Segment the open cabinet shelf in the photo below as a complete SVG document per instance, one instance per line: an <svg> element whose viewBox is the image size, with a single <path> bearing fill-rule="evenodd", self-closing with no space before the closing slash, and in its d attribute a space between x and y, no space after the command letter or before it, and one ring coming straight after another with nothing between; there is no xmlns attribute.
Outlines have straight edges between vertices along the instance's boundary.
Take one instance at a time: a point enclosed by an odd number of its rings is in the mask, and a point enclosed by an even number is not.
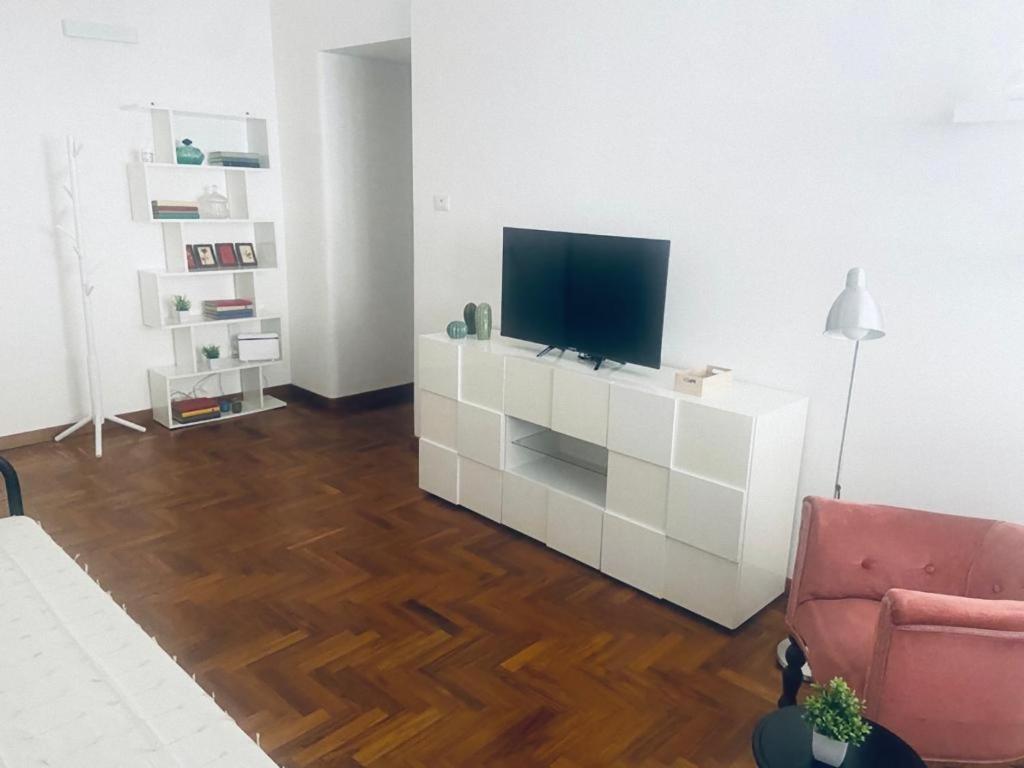
<svg viewBox="0 0 1024 768"><path fill-rule="evenodd" d="M286 361L281 315L260 304L258 290L261 281L278 275L277 223L272 219L252 215L253 192L249 183L271 168L267 119L248 115L216 114L152 104L141 108L148 111L152 125L154 162L130 162L127 167L133 220L140 224L161 225L165 269L139 269L139 280L143 322L148 327L171 332L175 359L174 365L154 367L148 372L154 420L170 429L203 425L283 407L286 403L264 393L264 368ZM232 356L235 349L234 336L240 332L277 333L281 343L281 359L269 361L241 362L235 355L225 368L207 370L198 352L203 345L215 343ZM240 397L243 409L238 413L224 413L218 418L186 425L172 421L171 401L190 396L207 396L198 387L207 379L214 379L222 397ZM152 201L160 199L197 200L211 184L228 197L228 218L155 219L152 212ZM258 267L188 270L186 245L244 243L254 246ZM260 156L261 168L177 164L175 154L176 142L188 137L205 153L218 150L254 152ZM254 317L211 320L202 316L202 301L230 298L251 300ZM182 323L172 313L172 298L179 293L189 296L194 314Z"/></svg>

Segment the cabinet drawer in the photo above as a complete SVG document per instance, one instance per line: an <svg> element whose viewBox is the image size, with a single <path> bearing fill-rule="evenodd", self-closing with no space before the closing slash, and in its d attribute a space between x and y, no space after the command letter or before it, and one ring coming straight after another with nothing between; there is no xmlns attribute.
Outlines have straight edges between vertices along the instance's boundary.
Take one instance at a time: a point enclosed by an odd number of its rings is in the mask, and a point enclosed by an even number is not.
<svg viewBox="0 0 1024 768"><path fill-rule="evenodd" d="M666 538L664 534L642 525L606 512L603 517L601 560L601 570L611 576L657 597L661 597L663 591Z"/></svg>
<svg viewBox="0 0 1024 768"><path fill-rule="evenodd" d="M506 414L541 426L550 427L551 422L552 374L553 369L549 366L514 357L507 357L505 366L504 409Z"/></svg>
<svg viewBox="0 0 1024 768"><path fill-rule="evenodd" d="M420 336L418 351L418 368L417 383L420 389L429 391L454 400L459 400L459 370L460 346L455 342Z"/></svg>
<svg viewBox="0 0 1024 768"><path fill-rule="evenodd" d="M546 534L547 506L547 490L544 486L512 473L505 473L502 482L502 524L538 540L544 541Z"/></svg>
<svg viewBox="0 0 1024 768"><path fill-rule="evenodd" d="M745 494L737 489L683 473L672 471L670 477L666 531L670 537L735 562L740 561L745 499Z"/></svg>
<svg viewBox="0 0 1024 768"><path fill-rule="evenodd" d="M603 447L607 442L609 387L607 382L590 374L579 374L557 368L553 374L551 417L551 426L554 430Z"/></svg>
<svg viewBox="0 0 1024 768"><path fill-rule="evenodd" d="M677 409L674 468L740 488L746 488L753 430L753 419L746 415L725 411L694 403L679 401Z"/></svg>
<svg viewBox="0 0 1024 768"><path fill-rule="evenodd" d="M550 489L548 495L546 544L554 549L595 568L600 568L600 560L603 510L595 505Z"/></svg>
<svg viewBox="0 0 1024 768"><path fill-rule="evenodd" d="M456 449L457 439L457 425L458 405L456 401L421 389L419 394L420 420L420 432L421 436L436 444L452 449Z"/></svg>
<svg viewBox="0 0 1024 768"><path fill-rule="evenodd" d="M736 564L673 539L668 538L666 546L664 597L673 603L731 629L736 628L744 617L738 615L738 596L740 567Z"/></svg>
<svg viewBox="0 0 1024 768"><path fill-rule="evenodd" d="M462 347L461 368L461 400L497 411L502 411L504 396L504 356L490 351L489 346L484 342L470 342Z"/></svg>
<svg viewBox="0 0 1024 768"><path fill-rule="evenodd" d="M610 391L608 431L607 443L609 450L629 455L662 467L671 467L676 403L676 398L613 384Z"/></svg>
<svg viewBox="0 0 1024 768"><path fill-rule="evenodd" d="M419 488L458 505L458 457L455 451L435 444L422 438L419 442Z"/></svg>
<svg viewBox="0 0 1024 768"><path fill-rule="evenodd" d="M668 481L669 470L631 457L616 453L609 453L606 506L609 511L663 532L665 528Z"/></svg>
<svg viewBox="0 0 1024 768"><path fill-rule="evenodd" d="M457 444L459 454L496 469L501 469L503 465L502 459L504 442L504 417L501 413L462 402L458 404Z"/></svg>
<svg viewBox="0 0 1024 768"><path fill-rule="evenodd" d="M459 501L461 505L496 522L501 522L502 488L502 472L460 456L458 460Z"/></svg>

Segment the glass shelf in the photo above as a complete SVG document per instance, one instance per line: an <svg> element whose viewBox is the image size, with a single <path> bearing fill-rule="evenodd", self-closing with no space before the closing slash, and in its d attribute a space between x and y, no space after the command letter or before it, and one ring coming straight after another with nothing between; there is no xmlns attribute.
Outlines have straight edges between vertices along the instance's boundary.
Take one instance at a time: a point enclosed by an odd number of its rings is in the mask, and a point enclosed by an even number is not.
<svg viewBox="0 0 1024 768"><path fill-rule="evenodd" d="M607 476L608 451L604 448L549 429L545 429L514 440L513 444L601 476Z"/></svg>

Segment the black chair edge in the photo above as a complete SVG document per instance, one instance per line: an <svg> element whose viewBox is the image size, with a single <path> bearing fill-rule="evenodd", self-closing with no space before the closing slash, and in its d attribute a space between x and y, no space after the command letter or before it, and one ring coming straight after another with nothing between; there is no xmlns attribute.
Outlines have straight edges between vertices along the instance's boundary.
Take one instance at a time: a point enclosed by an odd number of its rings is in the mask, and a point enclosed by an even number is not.
<svg viewBox="0 0 1024 768"><path fill-rule="evenodd" d="M23 501L19 478L13 466L4 458L0 456L0 474L4 479L10 516L20 516L24 515Z"/></svg>

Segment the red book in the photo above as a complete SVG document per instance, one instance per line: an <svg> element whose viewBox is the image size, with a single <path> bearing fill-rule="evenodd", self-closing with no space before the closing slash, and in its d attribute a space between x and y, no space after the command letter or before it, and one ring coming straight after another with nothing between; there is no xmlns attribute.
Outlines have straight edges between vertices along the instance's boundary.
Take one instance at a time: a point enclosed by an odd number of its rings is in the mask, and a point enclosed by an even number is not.
<svg viewBox="0 0 1024 768"><path fill-rule="evenodd" d="M223 299L219 300L204 300L204 306L217 307L246 307L251 306L252 301L248 299Z"/></svg>
<svg viewBox="0 0 1024 768"><path fill-rule="evenodd" d="M201 398L194 398L172 401L172 410L179 413L195 411L213 407L218 407L218 403L215 399L203 397Z"/></svg>

